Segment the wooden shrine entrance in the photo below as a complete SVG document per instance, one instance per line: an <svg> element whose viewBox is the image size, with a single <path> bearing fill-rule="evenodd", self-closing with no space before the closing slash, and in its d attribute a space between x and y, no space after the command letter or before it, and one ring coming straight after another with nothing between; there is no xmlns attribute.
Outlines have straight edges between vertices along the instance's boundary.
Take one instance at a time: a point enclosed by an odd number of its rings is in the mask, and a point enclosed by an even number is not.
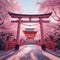
<svg viewBox="0 0 60 60"><path fill-rule="evenodd" d="M10 12L9 11L9 15L13 18L17 18L19 19L15 21L11 21L17 23L18 23L17 31L17 35L16 40L15 50L18 50L19 48L19 42L20 38L19 40L20 32L20 27L21 23L39 23L40 24L40 28L39 28L41 32L41 47L44 51L46 49L44 37L43 28L43 23L48 23L49 21L42 20L42 18L49 18L49 17L52 13L43 14L33 15L22 14L18 14ZM32 18L38 18L40 20L36 21L32 21ZM30 20L26 21L23 21L22 18L28 18Z"/></svg>
<svg viewBox="0 0 60 60"><path fill-rule="evenodd" d="M24 33L26 38L26 42L24 43L29 44L35 44L34 41L34 39L37 33L37 31L33 31L36 29L34 28L25 28L25 30L23 30L23 34ZM30 27L30 26L29 25L29 27Z"/></svg>

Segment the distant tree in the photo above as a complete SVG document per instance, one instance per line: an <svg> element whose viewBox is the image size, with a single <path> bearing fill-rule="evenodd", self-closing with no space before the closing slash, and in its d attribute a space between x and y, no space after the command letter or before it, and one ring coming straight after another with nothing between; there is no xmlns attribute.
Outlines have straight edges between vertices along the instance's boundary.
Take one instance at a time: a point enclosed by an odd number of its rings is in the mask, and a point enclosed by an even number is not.
<svg viewBox="0 0 60 60"><path fill-rule="evenodd" d="M4 19L8 20L9 19L8 14L8 12L17 12L21 13L21 8L20 10L21 6L17 5L19 4L14 3L14 0L0 0L0 17L2 20L6 20Z"/></svg>
<svg viewBox="0 0 60 60"><path fill-rule="evenodd" d="M39 10L38 8L39 13L43 12L41 13L53 12L52 16L51 17L55 20L59 21L60 19L60 0L44 0L44 2L37 2L38 6L39 4Z"/></svg>
<svg viewBox="0 0 60 60"><path fill-rule="evenodd" d="M0 0L0 33L1 31L8 32L14 32L14 33L16 32L12 30L14 29L11 29L15 26L11 23L11 18L8 13L9 12L21 13L21 6L17 5L19 4L15 2L17 0Z"/></svg>
<svg viewBox="0 0 60 60"><path fill-rule="evenodd" d="M58 34L59 33L60 34L60 0L45 0L43 2L37 2L37 5L38 5L38 11L39 13L48 13L48 12L52 12L52 14L50 18L53 18L51 20L54 19L56 21L50 24L50 22L48 27L49 27L49 29L50 30L49 33L46 32L45 34L47 34L48 37L50 33L53 35L57 33ZM53 30L52 32L51 30ZM56 22L56 23L55 23ZM57 32L58 32L58 33Z"/></svg>

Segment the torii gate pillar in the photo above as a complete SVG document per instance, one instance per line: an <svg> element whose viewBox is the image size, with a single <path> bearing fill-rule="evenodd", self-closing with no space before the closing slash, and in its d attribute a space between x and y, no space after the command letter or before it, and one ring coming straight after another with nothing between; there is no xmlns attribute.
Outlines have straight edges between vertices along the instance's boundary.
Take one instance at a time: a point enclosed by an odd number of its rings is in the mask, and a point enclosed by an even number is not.
<svg viewBox="0 0 60 60"><path fill-rule="evenodd" d="M21 22L20 18L18 18L18 22L17 29L17 34L16 41L15 50L18 50L19 49L20 41L20 28L21 24L20 26Z"/></svg>
<svg viewBox="0 0 60 60"><path fill-rule="evenodd" d="M14 21L11 22L17 22L18 23L17 32L17 37L16 41L15 50L18 50L19 48L19 43L20 39L19 38L20 34L19 36L20 32L20 25L22 22L27 23L37 23L38 22L40 24L41 36L41 48L44 50L46 50L45 42L44 38L43 29L43 24L41 23L45 22L49 22L47 21L41 20L41 18L49 18L49 17L52 13L43 14L35 15L29 15L21 14L17 14L9 12L9 15L13 18L18 18L20 20ZM21 18L29 18L29 21L22 21ZM31 18L39 18L39 20L38 21L32 21Z"/></svg>

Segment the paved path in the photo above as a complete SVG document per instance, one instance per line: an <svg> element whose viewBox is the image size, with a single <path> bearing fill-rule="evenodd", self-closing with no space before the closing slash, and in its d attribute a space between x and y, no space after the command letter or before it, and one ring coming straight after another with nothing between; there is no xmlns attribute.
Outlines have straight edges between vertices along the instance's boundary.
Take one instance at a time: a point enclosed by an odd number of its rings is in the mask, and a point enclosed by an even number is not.
<svg viewBox="0 0 60 60"><path fill-rule="evenodd" d="M10 50L10 52L5 52L5 55L1 56L0 54L0 60L56 60L60 60L60 59L59 59L60 55L55 53L54 52L49 50L47 51L42 51L40 47L41 46L31 45L24 45L26 46L21 46L19 50L19 51ZM53 53L53 54L52 55L52 53ZM57 56L58 56L58 57L57 58Z"/></svg>

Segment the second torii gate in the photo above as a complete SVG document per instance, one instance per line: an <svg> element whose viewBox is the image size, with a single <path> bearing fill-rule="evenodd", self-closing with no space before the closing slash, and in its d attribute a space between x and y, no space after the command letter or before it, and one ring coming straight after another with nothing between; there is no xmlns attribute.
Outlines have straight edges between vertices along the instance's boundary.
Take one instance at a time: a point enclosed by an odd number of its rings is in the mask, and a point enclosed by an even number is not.
<svg viewBox="0 0 60 60"><path fill-rule="evenodd" d="M33 15L20 14L16 14L16 13L9 12L9 15L13 18L17 18L19 19L15 21L11 21L17 23L18 23L17 31L17 35L16 40L15 50L18 50L19 48L19 42L20 38L19 40L20 32L20 26L22 22L27 23L37 23L38 22L40 24L41 36L41 44L42 42L41 47L44 51L46 49L44 37L43 28L43 23L48 23L49 21L42 20L42 18L49 18L49 17L52 13L43 14ZM39 18L39 20L38 21L34 21L30 20L33 18ZM22 18L29 18L29 21L23 21Z"/></svg>

